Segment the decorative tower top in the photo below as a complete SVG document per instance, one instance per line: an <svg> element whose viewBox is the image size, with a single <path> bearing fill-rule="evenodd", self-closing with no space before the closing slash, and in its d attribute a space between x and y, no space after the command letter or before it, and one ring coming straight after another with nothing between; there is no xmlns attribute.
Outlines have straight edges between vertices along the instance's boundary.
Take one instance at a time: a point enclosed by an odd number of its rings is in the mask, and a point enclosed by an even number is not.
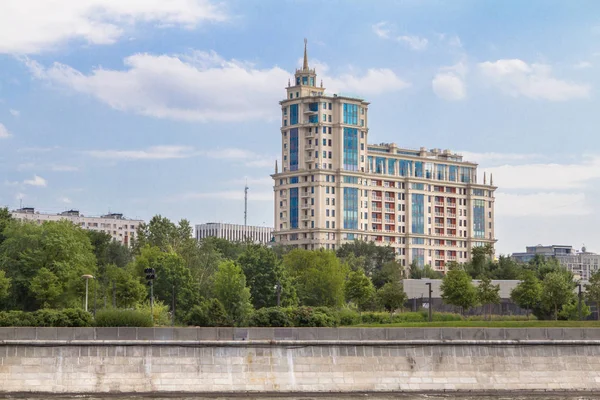
<svg viewBox="0 0 600 400"><path fill-rule="evenodd" d="M308 71L309 67L308 65L307 48L307 40L305 37L304 42L304 50L303 67L303 71Z"/></svg>

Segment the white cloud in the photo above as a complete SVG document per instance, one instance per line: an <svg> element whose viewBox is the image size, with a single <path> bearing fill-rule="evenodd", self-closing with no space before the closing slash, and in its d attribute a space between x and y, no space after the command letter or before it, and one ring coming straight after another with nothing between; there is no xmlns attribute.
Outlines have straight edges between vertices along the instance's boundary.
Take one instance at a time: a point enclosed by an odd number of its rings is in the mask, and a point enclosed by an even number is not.
<svg viewBox="0 0 600 400"><path fill-rule="evenodd" d="M514 97L522 96L534 99L542 99L552 101L563 101L581 98L587 98L590 93L590 86L583 84L575 83L557 79L552 76L552 72L550 66L542 64L530 64L518 59L504 59L493 62L488 61L478 64L480 72L487 81L502 91Z"/></svg>
<svg viewBox="0 0 600 400"><path fill-rule="evenodd" d="M193 147L183 146L154 146L141 150L97 150L87 151L86 153L95 158L106 159L129 160L150 160L173 159L189 158L197 154Z"/></svg>
<svg viewBox="0 0 600 400"><path fill-rule="evenodd" d="M384 39L388 39L390 36L391 30L388 23L384 21L381 21L381 22L374 24L372 27L373 32L379 37Z"/></svg>
<svg viewBox="0 0 600 400"><path fill-rule="evenodd" d="M590 68L593 66L592 63L585 61L581 61L573 66L573 68L578 69L585 69Z"/></svg>
<svg viewBox="0 0 600 400"><path fill-rule="evenodd" d="M532 153L506 153L488 152L480 153L464 151L459 151L457 152L463 156L463 160L474 162L487 167L489 166L500 165L508 163L513 164L527 162L534 160L538 160L544 157L540 154Z"/></svg>
<svg viewBox="0 0 600 400"><path fill-rule="evenodd" d="M587 215L592 212L591 208L586 204L586 198L584 193L566 193L546 192L548 193L520 194L496 193L495 210L497 216L502 217L508 216L513 217L541 217L576 216Z"/></svg>
<svg viewBox="0 0 600 400"><path fill-rule="evenodd" d="M59 201L65 204L70 204L73 202L67 197L61 197L60 196Z"/></svg>
<svg viewBox="0 0 600 400"><path fill-rule="evenodd" d="M402 35L404 36L399 36L395 39L409 46L412 50L421 51L426 49L428 45L428 39L417 36Z"/></svg>
<svg viewBox="0 0 600 400"><path fill-rule="evenodd" d="M23 184L31 186L42 187L46 187L47 185L47 181L43 178L39 176L35 175L34 175L33 179L25 180Z"/></svg>
<svg viewBox="0 0 600 400"><path fill-rule="evenodd" d="M225 60L213 52L196 52L186 56L138 54L128 57L124 60L127 69L121 71L98 68L87 75L66 65L57 63L47 68L31 60L25 61L34 76L57 86L92 96L115 109L160 118L195 121L238 121L274 119L279 114L274 106L286 93L281 89L291 74L280 68L258 69L252 65L234 60ZM336 78L328 78L328 87L371 94L403 89L408 85L388 69L368 69L364 75L344 74Z"/></svg>
<svg viewBox="0 0 600 400"><path fill-rule="evenodd" d="M432 89L439 98L450 101L455 101L464 99L466 96L466 87L464 79L468 69L465 63L461 62L452 66L446 67L442 67L432 80Z"/></svg>
<svg viewBox="0 0 600 400"><path fill-rule="evenodd" d="M11 135L10 133L5 126L1 123L0 124L0 139L4 139L10 137Z"/></svg>
<svg viewBox="0 0 600 400"><path fill-rule="evenodd" d="M134 28L136 23L144 24L152 24L160 27L179 26L190 29L204 21L223 21L228 18L222 9L208 0L34 0L2 0L2 11L0 15L0 53L17 53L21 54L36 53L52 49L71 40L80 40L91 44L102 45L114 43L126 33Z"/></svg>
<svg viewBox="0 0 600 400"><path fill-rule="evenodd" d="M9 112L12 116L17 117L21 116L20 115L20 111L14 109L10 109Z"/></svg>

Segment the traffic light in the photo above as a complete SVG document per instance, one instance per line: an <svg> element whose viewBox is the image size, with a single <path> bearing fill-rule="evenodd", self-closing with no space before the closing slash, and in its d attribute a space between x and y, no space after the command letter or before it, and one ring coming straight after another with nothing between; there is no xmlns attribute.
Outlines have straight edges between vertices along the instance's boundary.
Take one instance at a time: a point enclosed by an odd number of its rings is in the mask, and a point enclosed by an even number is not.
<svg viewBox="0 0 600 400"><path fill-rule="evenodd" d="M144 271L148 285L151 286L153 281L156 277L155 276L155 269L153 268L145 268Z"/></svg>

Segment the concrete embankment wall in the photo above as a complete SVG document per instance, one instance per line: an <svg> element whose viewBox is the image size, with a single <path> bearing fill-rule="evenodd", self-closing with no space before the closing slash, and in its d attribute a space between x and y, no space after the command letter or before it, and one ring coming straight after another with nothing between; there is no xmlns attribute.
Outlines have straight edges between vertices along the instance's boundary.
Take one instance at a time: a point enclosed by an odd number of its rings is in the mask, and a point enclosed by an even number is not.
<svg viewBox="0 0 600 400"><path fill-rule="evenodd" d="M105 393L162 392L166 393L321 392L474 391L526 391L549 390L574 391L600 391L600 329L411 329L395 328L381 329L335 328L255 328L243 329L221 328L0 328L0 393L34 392L47 393Z"/></svg>

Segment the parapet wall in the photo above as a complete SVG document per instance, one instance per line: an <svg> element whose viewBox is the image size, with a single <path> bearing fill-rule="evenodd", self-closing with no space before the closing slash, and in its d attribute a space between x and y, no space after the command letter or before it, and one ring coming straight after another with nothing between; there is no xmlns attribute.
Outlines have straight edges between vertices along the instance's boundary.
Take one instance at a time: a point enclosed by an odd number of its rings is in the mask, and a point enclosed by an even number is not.
<svg viewBox="0 0 600 400"><path fill-rule="evenodd" d="M511 329L295 328L95 328L1 328L0 333L0 393L19 393L24 392L90 394L113 393L249 393L384 392L429 392L452 391L485 392L518 391L600 391L600 329Z"/></svg>

